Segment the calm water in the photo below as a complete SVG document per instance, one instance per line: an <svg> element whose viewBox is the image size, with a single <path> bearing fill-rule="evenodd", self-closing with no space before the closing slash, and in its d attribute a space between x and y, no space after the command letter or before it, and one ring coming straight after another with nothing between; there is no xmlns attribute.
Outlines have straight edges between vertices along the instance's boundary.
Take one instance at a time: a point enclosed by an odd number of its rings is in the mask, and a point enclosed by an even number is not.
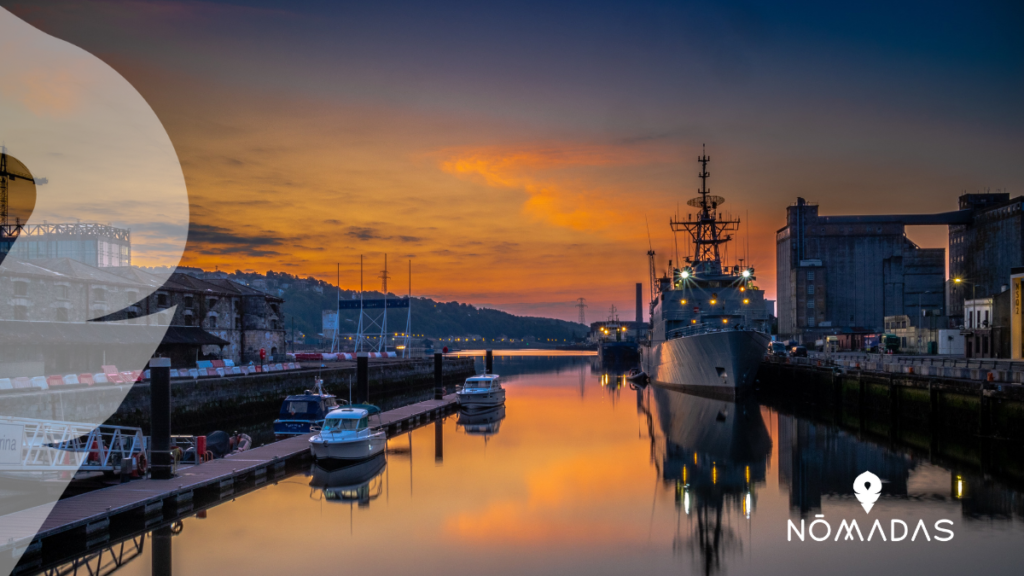
<svg viewBox="0 0 1024 576"><path fill-rule="evenodd" d="M315 471L310 475L296 475L208 510L206 519L189 518L171 541L174 575L272 574L587 574L871 574L1021 574L1024 570L1024 495L991 478L930 464L827 427L787 416L758 405L731 405L653 388L637 391L598 368L594 357L497 357L495 371L508 376L506 409L470 419L460 415L390 439L388 462L370 463L356 473ZM857 520L865 539L876 518L889 536L891 519L904 520L912 530L923 519L933 540L901 541L833 541L842 520ZM867 514L853 495L852 480L867 469L885 480L881 498ZM787 541L787 520L811 522L821 513L832 528L828 541ZM151 574L151 539L138 558L117 570L122 575ZM934 523L942 518L952 520L953 540L938 543Z"/></svg>

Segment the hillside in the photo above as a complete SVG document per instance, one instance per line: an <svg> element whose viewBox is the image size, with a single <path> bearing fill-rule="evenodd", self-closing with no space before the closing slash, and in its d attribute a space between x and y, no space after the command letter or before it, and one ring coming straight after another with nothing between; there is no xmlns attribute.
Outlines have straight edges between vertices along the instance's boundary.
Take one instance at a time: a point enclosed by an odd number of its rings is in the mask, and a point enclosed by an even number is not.
<svg viewBox="0 0 1024 576"><path fill-rule="evenodd" d="M470 337L521 339L531 337L543 342L547 340L570 341L584 336L589 328L577 323L547 318L517 316L497 310L477 307L460 302L438 302L431 299L414 297L412 303L412 333L429 338ZM336 308L335 301L338 291L337 286L312 278L300 278L289 274L270 271L265 275L238 271L232 274L184 269L179 269L183 272L231 279L284 298L285 327L291 332L294 323L295 335L306 334L307 343L315 341L316 335L322 332L322 311ZM407 310L388 311L388 332L405 332ZM341 311L341 332L355 332L359 315L357 311ZM349 299L359 297L356 291L341 290L341 299ZM367 291L364 298L380 298L382 293Z"/></svg>

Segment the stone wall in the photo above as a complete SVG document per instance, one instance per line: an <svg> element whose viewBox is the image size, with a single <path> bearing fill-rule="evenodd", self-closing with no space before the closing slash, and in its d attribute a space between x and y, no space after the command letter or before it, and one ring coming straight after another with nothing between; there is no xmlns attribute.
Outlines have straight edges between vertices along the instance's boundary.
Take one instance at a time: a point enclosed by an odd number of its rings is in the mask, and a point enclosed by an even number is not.
<svg viewBox="0 0 1024 576"><path fill-rule="evenodd" d="M288 394L298 394L311 387L317 374L323 379L325 391L344 399L348 399L348 381L353 383L353 400L358 403L368 401L385 409L403 404L406 397L431 390L433 386L433 358L424 360L380 361L369 365L369 391L356 389L355 365L318 370L314 369L196 380L178 379L172 381L172 425L175 433L205 433L227 422L276 417L282 401ZM150 384L145 382L129 386L105 385L23 393L9 392L0 395L0 414L38 419L85 422L94 414L116 412L106 423L141 427L148 433L150 414ZM444 380L449 389L475 373L474 358L445 357Z"/></svg>

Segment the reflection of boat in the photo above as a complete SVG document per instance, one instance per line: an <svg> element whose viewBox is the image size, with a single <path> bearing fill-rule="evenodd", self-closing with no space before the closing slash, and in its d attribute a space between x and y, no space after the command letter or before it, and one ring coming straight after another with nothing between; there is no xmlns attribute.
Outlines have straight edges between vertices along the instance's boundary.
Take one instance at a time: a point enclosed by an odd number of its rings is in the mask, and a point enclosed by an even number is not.
<svg viewBox="0 0 1024 576"><path fill-rule="evenodd" d="M274 421L273 425L275 436L279 439L292 436L311 433L311 427L321 427L327 414L339 405L334 395L324 393L322 386L322 379L316 378L314 389L308 390L302 395L290 395L283 401L278 419Z"/></svg>
<svg viewBox="0 0 1024 576"><path fill-rule="evenodd" d="M487 374L468 378L462 387L456 394L460 406L469 408L476 407L491 407L500 405L505 402L505 392L499 376L494 374Z"/></svg>
<svg viewBox="0 0 1024 576"><path fill-rule="evenodd" d="M643 350L643 365L651 380L695 394L731 399L752 385L769 340L763 291L756 286L753 267L723 265L718 248L733 238L726 232L738 229L739 221L721 217L718 210L725 198L710 195L706 185L708 158L705 154L699 160L702 164L700 196L689 201L689 205L697 209L696 218L671 222L673 232L686 231L693 238L694 254L672 269L669 275L650 279L659 292L651 305L651 341ZM654 251L650 252L652 275Z"/></svg>
<svg viewBox="0 0 1024 576"><path fill-rule="evenodd" d="M720 571L724 553L741 550L740 534L733 529L734 520L724 516L738 515L737 520L750 517L756 504L756 485L764 482L772 442L757 404L749 402L737 403L690 395L656 386L650 386L648 397L654 405L649 407L651 417L651 436L663 481L675 486L677 507L691 519L692 536L687 540L677 535L674 549L690 548L704 575Z"/></svg>
<svg viewBox="0 0 1024 576"><path fill-rule="evenodd" d="M381 413L378 407L367 405L354 405L330 411L325 420L323 428L309 439L312 455L318 459L351 461L368 459L383 452L386 445L386 432L370 428L369 419L371 415Z"/></svg>
<svg viewBox="0 0 1024 576"><path fill-rule="evenodd" d="M499 432L501 422L505 417L505 405L481 411L470 411L460 410L456 425L463 428L464 432L468 435L484 436L486 438Z"/></svg>
<svg viewBox="0 0 1024 576"><path fill-rule="evenodd" d="M379 496L381 492L381 482L375 482L381 475L386 465L386 457L382 452L376 456L358 463L341 466L331 466L322 462L317 462L312 468L310 487L321 490L326 500L338 502L355 502L362 506L366 505L372 500Z"/></svg>

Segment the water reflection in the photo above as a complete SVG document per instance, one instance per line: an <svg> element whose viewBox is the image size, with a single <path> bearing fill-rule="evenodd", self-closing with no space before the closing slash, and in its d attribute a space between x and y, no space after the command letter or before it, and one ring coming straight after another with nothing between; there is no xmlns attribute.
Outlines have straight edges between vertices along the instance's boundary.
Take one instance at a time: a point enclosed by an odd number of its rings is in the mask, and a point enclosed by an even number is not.
<svg viewBox="0 0 1024 576"><path fill-rule="evenodd" d="M883 440L876 443L834 424L794 416L755 403L729 404L655 387L619 384L613 372L606 381L594 358L530 358L531 367L508 383L507 409L462 414L390 438L386 459L365 463L362 470L304 468L309 479L294 475L210 507L210 519L184 518L185 530L174 537L174 573L216 576L223 573L328 572L344 557L346 570L400 573L450 570L452 558L497 575L651 573L743 574L753 576L911 572L1015 574L1024 561L1020 486L1005 476L934 459ZM947 545L831 542L807 545L786 542L785 522L803 515L826 514L829 520L866 514L852 496L852 478L867 467L889 482L871 518L953 518L957 537ZM332 555L293 553L329 533ZM125 564L118 576L150 574L151 559ZM496 373L508 374L506 361L526 370L518 359L495 358Z"/></svg>
<svg viewBox="0 0 1024 576"><path fill-rule="evenodd" d="M482 436L486 442L500 431L501 422L505 419L506 413L506 409L504 405L493 407L482 410L474 410L460 409L456 426L462 429L465 434L471 436Z"/></svg>
<svg viewBox="0 0 1024 576"><path fill-rule="evenodd" d="M737 404L693 396L657 387L637 391L649 401L652 449L661 480L675 489L677 514L680 510L687 518L689 536L684 538L677 518L677 532L672 545L674 553L689 550L703 574L717 573L722 569L724 556L742 553L742 537L726 516L749 519L756 504L757 487L764 484L768 460L771 454L772 442L758 406L751 402Z"/></svg>

